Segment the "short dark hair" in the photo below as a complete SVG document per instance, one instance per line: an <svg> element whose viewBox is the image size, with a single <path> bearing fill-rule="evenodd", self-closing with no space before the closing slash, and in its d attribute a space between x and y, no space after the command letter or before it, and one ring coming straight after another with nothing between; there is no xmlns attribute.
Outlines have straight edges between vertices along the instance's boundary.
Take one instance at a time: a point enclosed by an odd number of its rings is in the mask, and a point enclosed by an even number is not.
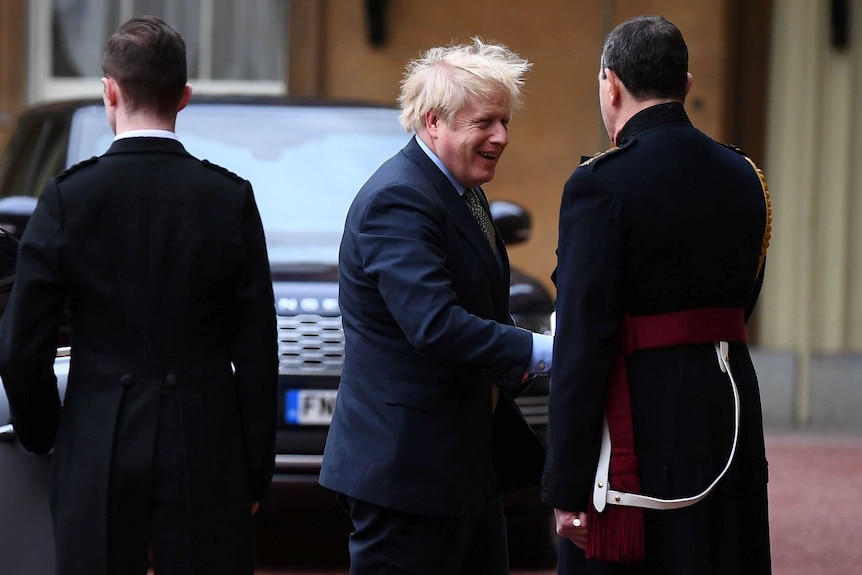
<svg viewBox="0 0 862 575"><path fill-rule="evenodd" d="M144 108L156 111L161 115L175 114L187 81L186 44L181 34L162 20L152 16L143 16L130 19L121 25L116 33L107 40L104 50L102 63L103 73L117 82L132 110Z"/></svg>
<svg viewBox="0 0 862 575"><path fill-rule="evenodd" d="M601 61L601 76L607 68L616 74L634 98L640 100L654 98L685 99L688 69L688 50L680 30L662 16L640 16L625 21L609 33L604 42Z"/></svg>

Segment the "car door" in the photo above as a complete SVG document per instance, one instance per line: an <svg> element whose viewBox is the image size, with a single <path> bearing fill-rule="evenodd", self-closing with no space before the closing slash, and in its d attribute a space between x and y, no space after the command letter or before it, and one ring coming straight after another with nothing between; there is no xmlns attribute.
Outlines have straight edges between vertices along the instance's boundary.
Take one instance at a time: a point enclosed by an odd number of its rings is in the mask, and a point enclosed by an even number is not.
<svg viewBox="0 0 862 575"><path fill-rule="evenodd" d="M54 573L54 553L53 536L49 506L48 471L50 455L36 456L26 451L18 442L13 428L9 421L9 406L4 390L0 386L0 554L3 573L37 575L49 575ZM64 391L69 367L69 347L59 348L54 366L61 395Z"/></svg>
<svg viewBox="0 0 862 575"><path fill-rule="evenodd" d="M54 572L54 550L52 528L49 507L48 472L50 456L36 456L29 453L18 443L14 429L10 422L9 406L4 390L0 385L0 556L2 560L4 573L48 575ZM11 233L0 230L0 315L3 309L14 278L14 265L16 258L17 241ZM55 366L62 392L65 387L69 358L68 348L63 348L58 355Z"/></svg>
<svg viewBox="0 0 862 575"><path fill-rule="evenodd" d="M17 442L11 425L5 424L0 427L0 555L3 559L3 572L39 575L51 575L54 571L54 559L53 538L49 508L47 474L50 456L35 456L26 452ZM8 406L4 392L0 389L0 421L8 421Z"/></svg>

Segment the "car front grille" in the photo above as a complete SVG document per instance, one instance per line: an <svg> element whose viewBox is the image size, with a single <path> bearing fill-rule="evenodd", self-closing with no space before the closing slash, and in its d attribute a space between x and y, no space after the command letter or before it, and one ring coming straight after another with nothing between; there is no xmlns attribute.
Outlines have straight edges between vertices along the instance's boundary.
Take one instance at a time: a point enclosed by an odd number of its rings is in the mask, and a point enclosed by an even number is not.
<svg viewBox="0 0 862 575"><path fill-rule="evenodd" d="M344 335L340 316L336 317L329 317L312 314L303 314L292 316L277 316L279 365L279 373L283 375L337 375L341 373L344 355Z"/></svg>
<svg viewBox="0 0 862 575"><path fill-rule="evenodd" d="M528 424L534 427L539 426L547 426L549 417L548 414L548 395L540 395L530 396L522 395L516 398L516 402Z"/></svg>
<svg viewBox="0 0 862 575"><path fill-rule="evenodd" d="M277 316L279 365L279 373L283 375L314 375L339 376L341 372L344 358L344 336L341 317L322 316L314 314L302 314L293 316ZM533 426L545 426L548 421L548 400L547 383L537 380L526 392L517 398L517 403L528 423Z"/></svg>

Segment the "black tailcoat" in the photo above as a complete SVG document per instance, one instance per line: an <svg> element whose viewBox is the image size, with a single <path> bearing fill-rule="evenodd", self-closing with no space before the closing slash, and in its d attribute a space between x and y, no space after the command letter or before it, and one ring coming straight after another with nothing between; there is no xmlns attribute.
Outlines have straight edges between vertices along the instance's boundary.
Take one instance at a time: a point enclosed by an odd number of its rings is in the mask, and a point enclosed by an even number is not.
<svg viewBox="0 0 862 575"><path fill-rule="evenodd" d="M129 504L151 513L150 490L159 483L166 461L178 461L176 472L186 499L162 502L161 507L181 514L178 525L190 524L185 543L197 573L252 573L252 520L249 505L262 497L272 476L276 419L277 357L272 287L262 227L249 182L188 154L179 142L164 138L118 139L103 156L86 161L49 180L21 241L16 286L0 327L0 367L20 439L28 449L43 452L53 447L51 504L55 525L58 573L105 574L108 538L116 545L135 545L126 539L142 539L146 554L147 527L130 515L125 531L108 528L109 507ZM61 410L52 366L60 314L67 300L71 319L72 355L69 379ZM166 420L177 436L157 442Z"/></svg>
<svg viewBox="0 0 862 575"><path fill-rule="evenodd" d="M598 456L602 418L622 314L647 315L697 308L736 307L751 311L763 280L758 265L767 217L761 181L751 164L738 152L712 140L692 126L680 103L651 106L630 119L620 135L619 148L582 164L566 183L561 206L556 281L558 300L550 412L550 446L542 497L550 506L571 511L586 509ZM665 498L691 496L703 490L722 470L730 451L733 429L732 393L726 376L720 373L712 344L679 346L638 352L626 360L642 492ZM766 492L767 470L757 378L744 342L731 343L730 360L741 395L740 444L731 471L704 501L681 511L646 511L646 563L623 572L753 574L770 572ZM561 556L561 573L605 573L614 571L594 563L579 570L570 564L582 561L572 545L564 545Z"/></svg>

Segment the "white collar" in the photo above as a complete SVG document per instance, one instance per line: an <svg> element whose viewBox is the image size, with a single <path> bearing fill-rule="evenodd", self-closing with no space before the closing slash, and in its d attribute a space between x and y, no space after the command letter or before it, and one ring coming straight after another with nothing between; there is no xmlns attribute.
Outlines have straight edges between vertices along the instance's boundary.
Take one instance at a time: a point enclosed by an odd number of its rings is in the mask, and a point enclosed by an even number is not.
<svg viewBox="0 0 862 575"><path fill-rule="evenodd" d="M158 129L140 129L138 130L130 130L116 135L115 140L117 140L135 137L152 137L172 139L179 141L179 140L175 133L171 131Z"/></svg>

